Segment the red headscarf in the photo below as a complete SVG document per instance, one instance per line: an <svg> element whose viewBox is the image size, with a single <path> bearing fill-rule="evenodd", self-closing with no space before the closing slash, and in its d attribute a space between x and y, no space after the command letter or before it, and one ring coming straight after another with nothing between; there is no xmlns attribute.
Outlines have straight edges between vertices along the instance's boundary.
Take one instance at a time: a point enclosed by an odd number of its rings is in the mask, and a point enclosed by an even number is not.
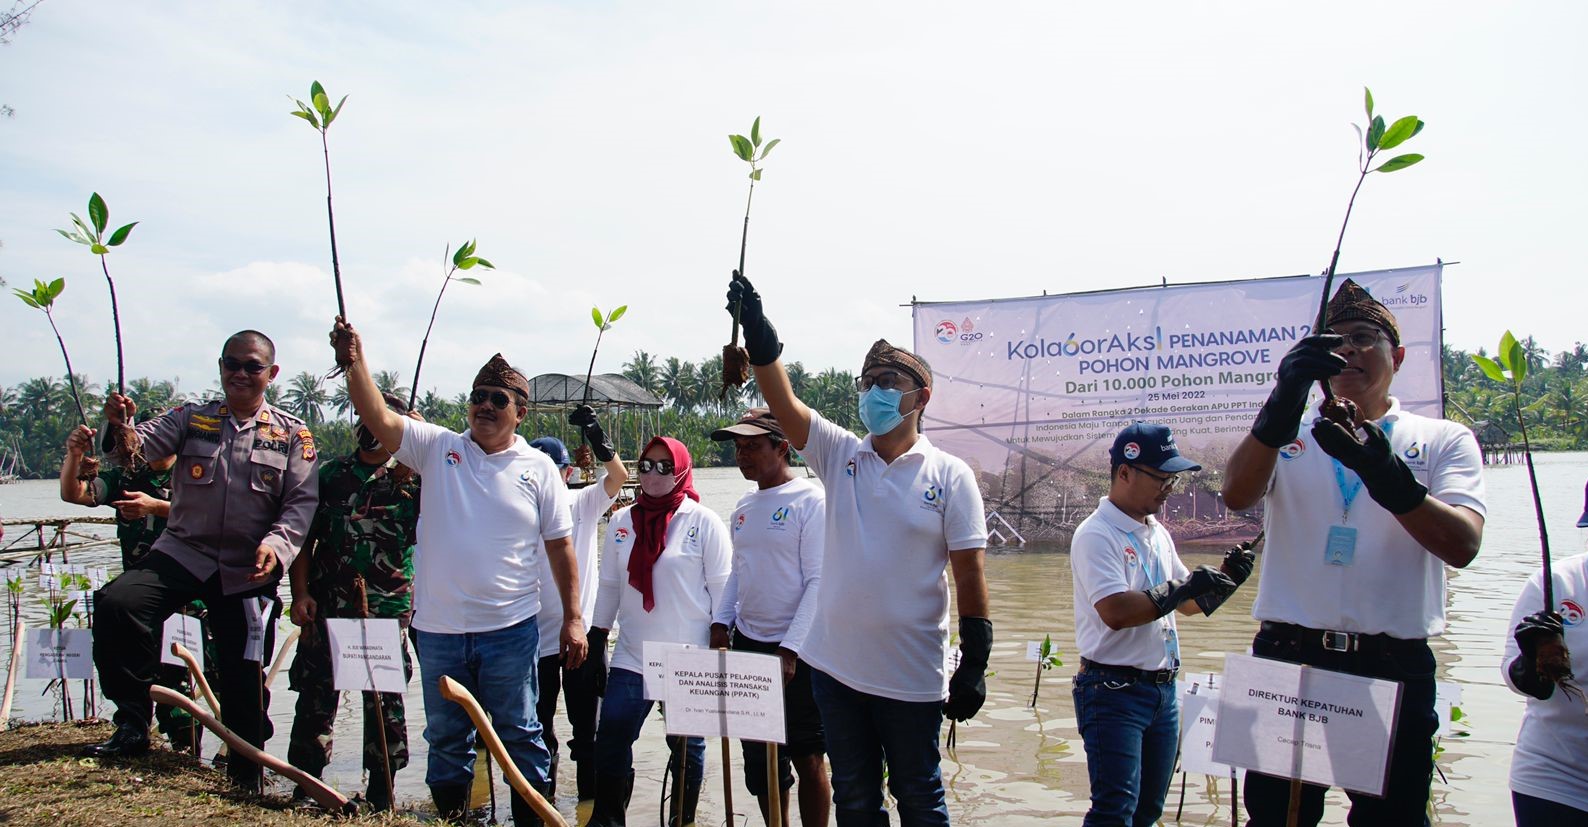
<svg viewBox="0 0 1588 827"><path fill-rule="evenodd" d="M662 497L653 497L643 492L643 488L631 513L636 540L628 562L628 583L642 594L644 611L652 611L655 605L652 576L654 564L663 552L670 520L686 496L698 502L700 498L693 486L691 458L687 448L678 440L666 437L654 437L641 453L642 458L654 446L660 445L666 448L673 462L676 481L669 495Z"/></svg>

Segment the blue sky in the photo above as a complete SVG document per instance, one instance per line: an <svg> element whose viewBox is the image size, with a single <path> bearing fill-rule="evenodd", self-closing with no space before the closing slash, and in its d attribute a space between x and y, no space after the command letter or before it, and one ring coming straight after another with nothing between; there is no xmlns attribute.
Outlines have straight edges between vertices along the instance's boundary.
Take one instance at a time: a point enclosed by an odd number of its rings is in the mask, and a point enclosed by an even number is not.
<svg viewBox="0 0 1588 827"><path fill-rule="evenodd" d="M635 349L696 359L717 351L729 331L720 296L736 258L746 179L724 136L761 114L767 135L783 138L756 193L747 266L795 360L854 369L873 338L910 341L909 299L955 300L1322 271L1352 184L1362 85L1372 85L1382 113L1421 115L1429 127L1406 148L1429 156L1418 168L1368 180L1346 241L1342 271L1459 260L1445 281L1447 342L1475 349L1509 327L1559 351L1583 336L1573 300L1588 164L1579 151L1586 6L1566 3L1332 3L952 4L167 2L155 5L47 0L0 55L0 99L17 110L0 130L0 275L14 286L65 275L69 285L58 314L78 369L102 379L115 368L105 287L93 256L53 234L95 189L110 202L111 223L142 222L110 261L121 294L131 376L180 377L185 391L209 386L222 337L255 326L276 338L285 373L327 366L324 332L334 311L317 134L286 113L314 78L350 101L331 133L340 250L351 315L366 335L374 366L410 373L448 244L473 237L499 269L447 293L421 384L455 394L496 350L532 373L582 369L594 338L588 307L632 306L604 343L598 370L616 370ZM45 320L10 299L0 303L0 385L60 368Z"/></svg>

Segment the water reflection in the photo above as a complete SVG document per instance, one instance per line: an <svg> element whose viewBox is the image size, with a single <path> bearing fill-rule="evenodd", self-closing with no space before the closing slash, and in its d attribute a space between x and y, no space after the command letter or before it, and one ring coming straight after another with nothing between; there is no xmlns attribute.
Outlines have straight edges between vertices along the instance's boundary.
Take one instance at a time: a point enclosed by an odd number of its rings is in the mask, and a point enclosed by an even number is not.
<svg viewBox="0 0 1588 827"><path fill-rule="evenodd" d="M987 568L996 632L987 705L977 718L956 728L956 749L943 757L949 807L956 824L1021 825L1078 823L1088 804L1086 769L1069 686L1076 669L1069 560L1063 548L1041 546L989 554ZM1506 774L1523 704L1501 684L1498 671L1510 609L1523 580L1538 567L1536 530L1524 468L1502 467L1487 471L1490 513L1482 553L1470 568L1450 573L1449 630L1434 646L1442 679L1463 685L1466 737L1446 738L1433 793L1438 823L1453 825L1510 823ZM1257 623L1249 615L1255 591L1244 588L1212 618L1188 618L1179 625L1187 670L1221 672L1224 653L1247 651ZM1575 528L1588 454L1557 454L1540 457L1538 471L1557 555L1583 552L1588 532ZM1164 822L1193 825L1230 823L1229 779L1175 778ZM630 814L634 824L655 823L666 756L660 718L654 713L636 746L637 781ZM336 732L337 750L326 779L345 792L364 788L358 759L360 712L353 696L345 694ZM424 785L423 704L417 679L408 688L412 764L397 777L399 799L415 801L428 797ZM3 490L9 515L83 513L81 509L51 503L54 482L12 484ZM725 516L748 485L733 469L701 469L696 478L706 505ZM723 823L720 747L709 748L700 824ZM1036 708L1029 705L1037 664L1025 660L1026 644L1051 634L1065 665L1043 674ZM267 748L284 757L295 696L281 680L275 688L271 713L278 733ZM20 717L45 718L52 713L40 682L22 681L16 695ZM1187 565L1218 564L1222 546L1182 546ZM737 744L732 779L740 824L753 800L743 786ZM564 761L559 810L574 818L572 763ZM1333 794L1324 824L1344 824L1344 796ZM30 625L40 625L43 613L31 585L26 607ZM98 551L80 561L103 564L115 560L114 552ZM499 813L505 820L508 788L497 778ZM1183 790L1184 802L1180 820L1173 819Z"/></svg>

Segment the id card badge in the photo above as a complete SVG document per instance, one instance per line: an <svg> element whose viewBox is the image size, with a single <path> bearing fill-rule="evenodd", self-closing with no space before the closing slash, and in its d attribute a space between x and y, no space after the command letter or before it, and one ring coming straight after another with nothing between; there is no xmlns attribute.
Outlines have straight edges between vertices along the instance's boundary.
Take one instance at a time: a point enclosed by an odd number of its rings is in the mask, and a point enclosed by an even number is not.
<svg viewBox="0 0 1588 827"><path fill-rule="evenodd" d="M1325 551L1325 562L1330 565L1341 566L1348 566L1353 564L1357 538L1357 528L1340 525L1331 525L1327 535Z"/></svg>
<svg viewBox="0 0 1588 827"><path fill-rule="evenodd" d="M1166 624L1164 628L1164 635L1166 651L1171 669L1178 669L1181 662L1177 631L1172 625Z"/></svg>

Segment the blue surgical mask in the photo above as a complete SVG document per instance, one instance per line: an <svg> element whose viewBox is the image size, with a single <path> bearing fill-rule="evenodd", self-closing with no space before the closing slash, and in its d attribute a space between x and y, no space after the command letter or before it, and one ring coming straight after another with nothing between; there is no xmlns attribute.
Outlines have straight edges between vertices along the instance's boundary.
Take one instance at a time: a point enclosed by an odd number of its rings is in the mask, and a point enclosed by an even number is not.
<svg viewBox="0 0 1588 827"><path fill-rule="evenodd" d="M889 433L899 426L905 417L898 408L906 392L895 389L885 389L879 386L874 386L858 395L858 415L870 435L879 436ZM913 393L921 389L917 388L907 392Z"/></svg>

